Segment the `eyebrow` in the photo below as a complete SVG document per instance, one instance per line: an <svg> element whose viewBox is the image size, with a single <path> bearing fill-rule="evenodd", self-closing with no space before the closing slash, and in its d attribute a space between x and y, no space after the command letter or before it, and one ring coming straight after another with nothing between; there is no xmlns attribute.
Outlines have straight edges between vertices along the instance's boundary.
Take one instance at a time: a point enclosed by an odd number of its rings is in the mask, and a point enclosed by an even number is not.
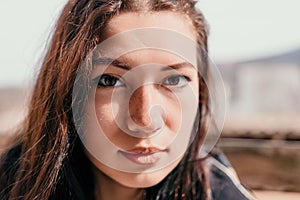
<svg viewBox="0 0 300 200"><path fill-rule="evenodd" d="M129 64L128 66L127 64L111 58L106 57L102 57L100 58L94 59L93 61L93 65L98 64L112 64L114 66L121 68L125 70L130 70Z"/></svg>
<svg viewBox="0 0 300 200"><path fill-rule="evenodd" d="M162 71L173 70L171 69L176 70L177 70L181 68L192 68L194 69L193 65L188 62L183 62L174 64L170 65L165 66L167 67L162 68Z"/></svg>
<svg viewBox="0 0 300 200"><path fill-rule="evenodd" d="M125 70L129 70L132 68L129 65L123 62L107 57L100 57L102 58L98 58L94 60L93 59L93 64L111 64L116 67L121 68ZM193 65L188 62L180 62L182 63L171 64L173 65L168 65L162 68L161 71L176 70L182 68L186 68L186 67L190 68L194 68Z"/></svg>

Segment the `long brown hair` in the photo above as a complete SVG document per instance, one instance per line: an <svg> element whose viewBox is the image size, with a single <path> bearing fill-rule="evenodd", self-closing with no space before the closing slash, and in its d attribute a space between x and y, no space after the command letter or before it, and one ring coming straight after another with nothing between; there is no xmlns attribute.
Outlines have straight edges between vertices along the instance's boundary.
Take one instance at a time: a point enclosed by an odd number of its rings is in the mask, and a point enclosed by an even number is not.
<svg viewBox="0 0 300 200"><path fill-rule="evenodd" d="M28 114L16 145L8 150L1 156L0 165L0 199L24 199L28 200L41 199L94 199L94 182L90 164L83 152L81 143L77 135L72 116L72 91L78 67L88 54L100 41L102 32L109 19L122 12L147 12L172 11L181 13L188 16L192 21L197 33L198 43L203 51L202 64L207 65L206 53L207 49L207 31L203 15L195 9L195 1L191 0L70 0L65 6L56 25L49 48L42 64L33 92ZM203 162L197 160L199 149L204 133L204 126L208 109L207 89L201 77L199 102L200 124L195 139L180 163L161 183L146 190L147 199L206 199L208 186Z"/></svg>

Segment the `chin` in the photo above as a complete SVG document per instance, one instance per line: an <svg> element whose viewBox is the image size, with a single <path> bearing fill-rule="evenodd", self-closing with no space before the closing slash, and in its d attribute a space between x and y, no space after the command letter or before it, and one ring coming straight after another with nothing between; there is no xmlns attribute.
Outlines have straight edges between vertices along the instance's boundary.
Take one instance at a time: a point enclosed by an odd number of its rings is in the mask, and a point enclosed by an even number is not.
<svg viewBox="0 0 300 200"><path fill-rule="evenodd" d="M165 177L166 176L159 176L152 174L133 174L135 175L130 175L131 178L126 180L115 179L115 181L116 181L122 185L126 187L133 188L147 188L155 185L162 181Z"/></svg>
<svg viewBox="0 0 300 200"><path fill-rule="evenodd" d="M108 180L113 181L122 185L126 187L133 188L145 188L153 186L159 183L160 182L177 166L181 159L176 160L176 161L169 165L159 170L153 172L137 173L131 173L119 171L115 169L111 168L107 166L95 159L90 157L90 159L94 166L94 171L99 181L99 178Z"/></svg>
<svg viewBox="0 0 300 200"><path fill-rule="evenodd" d="M170 167L172 166L165 168L155 172L147 173L125 173L123 177L122 176L114 177L110 177L112 178L119 183L124 186L132 188L145 188L150 187L156 185L164 179L175 167L175 166ZM125 172L121 172L119 173L123 173Z"/></svg>

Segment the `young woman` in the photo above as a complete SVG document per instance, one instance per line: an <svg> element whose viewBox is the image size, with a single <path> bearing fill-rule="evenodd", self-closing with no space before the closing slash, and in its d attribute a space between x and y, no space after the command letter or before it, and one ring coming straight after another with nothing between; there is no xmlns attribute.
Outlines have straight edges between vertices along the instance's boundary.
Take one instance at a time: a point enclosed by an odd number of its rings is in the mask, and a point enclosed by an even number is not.
<svg viewBox="0 0 300 200"><path fill-rule="evenodd" d="M103 200L112 199L253 199L230 172L230 167L221 154L200 159L199 152L205 140L209 115L208 89L205 82L208 78L207 41L207 31L204 18L200 12L195 9L195 2L191 0L77 0L69 0L61 14L52 37L50 46L42 64L32 96L28 114L21 130L9 149L1 155L0 166L0 199L99 199Z"/></svg>

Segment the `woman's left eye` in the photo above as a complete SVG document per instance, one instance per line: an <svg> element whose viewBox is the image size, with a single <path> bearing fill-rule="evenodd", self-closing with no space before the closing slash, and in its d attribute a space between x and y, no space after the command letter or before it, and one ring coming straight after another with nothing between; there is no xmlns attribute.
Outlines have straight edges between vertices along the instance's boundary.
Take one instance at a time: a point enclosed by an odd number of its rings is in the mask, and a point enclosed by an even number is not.
<svg viewBox="0 0 300 200"><path fill-rule="evenodd" d="M188 82L189 81L188 77L181 75L175 75L177 76L172 76L167 78L163 83L163 85L169 86L173 86L180 87L185 86Z"/></svg>

